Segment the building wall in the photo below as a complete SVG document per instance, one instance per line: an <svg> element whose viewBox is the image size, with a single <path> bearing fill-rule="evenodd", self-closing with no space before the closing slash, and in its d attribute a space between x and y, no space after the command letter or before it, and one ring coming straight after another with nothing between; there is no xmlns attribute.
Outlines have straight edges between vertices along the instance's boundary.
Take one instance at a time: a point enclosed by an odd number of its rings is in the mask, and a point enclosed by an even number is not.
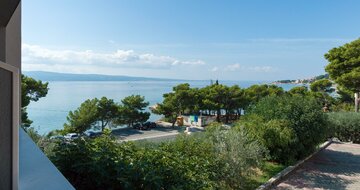
<svg viewBox="0 0 360 190"><path fill-rule="evenodd" d="M11 84L12 78L12 74L8 71L4 69L0 68L0 90L1 88L0 97L0 140L1 138L0 149L0 189L11 189L12 185L12 127L11 129L12 123L12 116L11 112L12 108L12 88Z"/></svg>
<svg viewBox="0 0 360 190"><path fill-rule="evenodd" d="M21 69L21 4L20 2L8 23L6 27L6 63L18 68Z"/></svg>
<svg viewBox="0 0 360 190"><path fill-rule="evenodd" d="M2 26L0 26L0 61L5 62L6 52L5 47L6 45L5 40L6 42L6 38L5 34L6 28Z"/></svg>
<svg viewBox="0 0 360 190"><path fill-rule="evenodd" d="M12 71L0 67L0 190L14 189L18 189L18 129L20 122L19 116L20 114L20 89L20 75L12 73L15 71L20 72L21 66L21 6L20 2L14 12L7 18L0 18L3 19L8 19L5 26L0 26L0 63L4 67L11 68ZM8 8L12 7L3 5L0 9L0 11L10 11L1 9ZM14 3L14 1L7 1L10 3ZM13 76L17 77L15 81Z"/></svg>

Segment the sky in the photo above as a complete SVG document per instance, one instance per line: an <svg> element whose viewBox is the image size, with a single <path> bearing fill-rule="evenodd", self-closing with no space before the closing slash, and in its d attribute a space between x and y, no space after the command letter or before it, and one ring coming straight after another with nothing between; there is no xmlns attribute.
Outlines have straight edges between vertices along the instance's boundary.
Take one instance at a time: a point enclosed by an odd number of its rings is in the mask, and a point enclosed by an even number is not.
<svg viewBox="0 0 360 190"><path fill-rule="evenodd" d="M325 73L324 68L327 63L323 56L329 50L359 38L360 0L301 0L296 1L282 0L195 0L79 0L22 0L22 70L27 71L47 71L69 73L86 73L184 79L202 79L269 81L275 80L307 78Z"/></svg>

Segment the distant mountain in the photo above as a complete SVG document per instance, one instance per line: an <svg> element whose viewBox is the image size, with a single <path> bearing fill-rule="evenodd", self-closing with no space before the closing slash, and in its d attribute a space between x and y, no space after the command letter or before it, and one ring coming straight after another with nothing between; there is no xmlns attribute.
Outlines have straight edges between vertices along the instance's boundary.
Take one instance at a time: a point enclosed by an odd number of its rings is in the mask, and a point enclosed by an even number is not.
<svg viewBox="0 0 360 190"><path fill-rule="evenodd" d="M111 75L89 74L81 74L59 73L53 72L35 71L24 71L23 74L30 77L34 78L38 80L47 81L180 81L180 79L170 79L158 78L138 77L127 76L115 75Z"/></svg>

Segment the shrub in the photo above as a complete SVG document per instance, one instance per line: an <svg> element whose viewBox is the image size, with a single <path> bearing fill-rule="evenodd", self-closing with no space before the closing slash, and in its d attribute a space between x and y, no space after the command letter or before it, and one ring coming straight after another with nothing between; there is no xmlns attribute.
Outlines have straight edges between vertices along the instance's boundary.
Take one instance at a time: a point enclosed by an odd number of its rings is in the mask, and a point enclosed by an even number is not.
<svg viewBox="0 0 360 190"><path fill-rule="evenodd" d="M35 129L34 127L29 127L24 131L26 131L30 138L36 143L38 143L39 140L41 140L42 136L38 134L38 133Z"/></svg>
<svg viewBox="0 0 360 190"><path fill-rule="evenodd" d="M355 143L360 143L360 113L352 112L336 112L332 113L328 113L329 117L330 124L332 131L332 135L342 141L351 141Z"/></svg>
<svg viewBox="0 0 360 190"><path fill-rule="evenodd" d="M354 105L352 104L354 103L343 103L345 102L337 104L336 104L332 106L331 107L331 111L336 112L345 112L354 111L355 109Z"/></svg>
<svg viewBox="0 0 360 190"><path fill-rule="evenodd" d="M128 173L130 185L131 183L130 189L208 189L214 187L216 184L215 172L218 170L218 166L215 155L209 143L200 138L188 137L183 135L178 137L175 141L162 143L156 149L141 148L136 152L134 161L129 174Z"/></svg>
<svg viewBox="0 0 360 190"><path fill-rule="evenodd" d="M284 163L285 162L290 162L295 160L294 155L293 149L289 148L291 144L296 142L296 135L293 129L289 127L289 122L285 120L276 120L265 121L262 117L252 114L254 115L247 115L240 120L236 127L244 127L254 139L258 140L262 145L268 149L269 155L264 156L269 158L267 159L273 160Z"/></svg>
<svg viewBox="0 0 360 190"><path fill-rule="evenodd" d="M132 144L126 143L122 144L122 146L117 146L117 144L111 136L107 135L102 135L102 136L93 140L80 138L70 143L64 143L58 142L51 152L47 154L50 159L62 173L76 189L122 189L125 185L127 181L126 178L126 172L128 171L129 161L129 156L131 156L136 149ZM124 178L120 178L119 174L123 174Z"/></svg>
<svg viewBox="0 0 360 190"><path fill-rule="evenodd" d="M313 152L317 145L324 141L328 134L327 119L326 115L322 111L322 106L314 98L298 96L278 96L274 97L267 97L261 100L255 105L251 107L249 113L260 116L266 123L264 128L265 132L261 132L269 136L264 141L270 142L271 136L278 137L283 136L284 142L277 142L275 147L277 149L278 143L288 143L290 144L279 146L283 149L281 155L286 157L281 158L281 162L286 162L300 159ZM273 148L271 144L267 144L267 148ZM292 141L288 139L287 135L292 138ZM281 156L279 154L275 157ZM276 133L280 132L280 134ZM281 133L285 134L281 135Z"/></svg>
<svg viewBox="0 0 360 190"><path fill-rule="evenodd" d="M211 126L210 130L206 132L206 138L208 138L212 144L218 161L219 166L221 166L217 172L218 188L221 189L240 189L244 188L244 184L245 178L254 173L253 169L257 167L261 164L262 160L262 156L266 150L255 140L251 139L246 131L242 128L237 128L227 129L216 123Z"/></svg>
<svg viewBox="0 0 360 190"><path fill-rule="evenodd" d="M107 134L95 139L79 139L71 143L60 143L56 145L48 156L69 181L73 184L76 189L240 189L244 187L245 181L245 177L250 174L252 169L258 167L262 160L263 150L256 141L251 141L243 130L215 130L210 133L198 133L190 136L182 135L178 136L176 140L153 145L151 142L148 146L143 143L135 144L130 142L126 143L118 143Z"/></svg>

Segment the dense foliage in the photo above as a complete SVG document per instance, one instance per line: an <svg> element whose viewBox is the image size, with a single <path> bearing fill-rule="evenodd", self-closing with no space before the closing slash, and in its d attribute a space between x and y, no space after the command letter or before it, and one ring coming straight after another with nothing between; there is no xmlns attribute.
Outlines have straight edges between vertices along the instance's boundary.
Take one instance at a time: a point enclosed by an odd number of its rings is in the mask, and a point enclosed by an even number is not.
<svg viewBox="0 0 360 190"><path fill-rule="evenodd" d="M140 122L144 122L148 120L150 115L150 113L148 112L144 112L145 109L149 104L150 103L145 101L145 97L138 95L133 95L126 97L120 101L123 103L119 105L119 113L116 119L116 124L120 125L127 124L130 128L135 123Z"/></svg>
<svg viewBox="0 0 360 190"><path fill-rule="evenodd" d="M71 133L69 132L82 133L89 129L98 128L104 131L105 127L110 127L116 125L124 125L126 124L130 126L137 122L143 122L148 120L150 113L148 112L144 112L145 107L149 105L149 103L145 102L145 98L139 95L132 95L125 98L121 102L123 103L115 103L114 100L103 97L100 99L95 98L87 100L80 105L80 107L73 111L70 111L67 117L67 123L64 124L64 129L61 133Z"/></svg>
<svg viewBox="0 0 360 190"><path fill-rule="evenodd" d="M332 79L342 88L358 94L360 91L360 39L356 39L358 40L353 41L342 46L331 49L325 56L329 63L325 69L329 74L331 79ZM358 112L359 110L359 99L355 103L355 111Z"/></svg>
<svg viewBox="0 0 360 190"><path fill-rule="evenodd" d="M51 160L73 185L78 189L240 189L244 188L245 183L244 181L245 177L250 175L252 170L261 164L262 156L264 149L255 141L250 140L247 135L243 130L221 130L219 126L208 132L189 136L181 135L176 140L157 144L148 143L144 144L128 143L117 144L106 130L104 135L95 139L80 139L71 143L55 143L52 149L45 151Z"/></svg>
<svg viewBox="0 0 360 190"><path fill-rule="evenodd" d="M21 75L21 126L25 129L26 129L30 126L32 122L28 117L27 111L27 107L30 103L32 101L36 102L37 101L41 98L46 96L48 92L48 83L43 83L42 81L33 79L33 78L25 76L26 75Z"/></svg>
<svg viewBox="0 0 360 190"><path fill-rule="evenodd" d="M360 115L359 113L349 112L339 112L335 113L329 113L329 119L332 132L332 135L342 141L347 142L351 141L352 142L356 143L360 143Z"/></svg>
<svg viewBox="0 0 360 190"><path fill-rule="evenodd" d="M254 139L258 140L263 146L267 148L268 154L264 156L271 160L278 161L284 163L294 161L294 154L290 146L295 143L297 138L294 130L289 126L289 122L285 120L273 119L269 121L264 120L263 118L259 116L254 114L250 114L242 118L236 125L236 127L244 127Z"/></svg>
<svg viewBox="0 0 360 190"><path fill-rule="evenodd" d="M173 87L173 91L163 95L164 99L163 102L157 105L156 109L153 110L154 113L164 115L166 119L174 124L176 120L176 117L182 114L192 114L216 116L217 121L227 123L239 119L243 111L250 105L254 104L262 98L269 96L281 95L285 93L283 89L275 85L254 85L248 88L243 89L236 85L232 86L228 86L217 83L201 88L191 88L189 84L185 83Z"/></svg>
<svg viewBox="0 0 360 190"><path fill-rule="evenodd" d="M322 80L318 80L312 83L311 83L310 87L311 91L316 92L323 92L330 93L334 91L335 90L331 88L332 86L332 82L330 80L326 79L320 79Z"/></svg>
<svg viewBox="0 0 360 190"><path fill-rule="evenodd" d="M67 117L68 122L64 124L64 131L67 132L72 132L81 133L95 126L98 118L98 114L97 107L98 99L96 98L91 100L86 100L86 101L82 103L78 109L74 111L70 111Z"/></svg>
<svg viewBox="0 0 360 190"><path fill-rule="evenodd" d="M326 67L326 71L330 74L330 78L334 79L337 84L341 85L354 92L360 92L360 82L359 84L360 78L360 38L354 41L346 44L342 46L331 49L326 55L325 53L325 58L330 62Z"/></svg>
<svg viewBox="0 0 360 190"><path fill-rule="evenodd" d="M260 100L265 97L272 96L279 96L284 94L286 92L281 87L274 85L268 85L264 84L266 85L253 85L248 88L245 90L247 103L248 105L252 105L256 103Z"/></svg>
<svg viewBox="0 0 360 190"><path fill-rule="evenodd" d="M297 95L304 96L309 94L309 91L307 87L305 86L297 86L295 87L294 87L287 92L288 94L293 95Z"/></svg>
<svg viewBox="0 0 360 190"><path fill-rule="evenodd" d="M307 155L313 151L319 143L323 142L327 136L327 117L322 111L322 106L314 98L303 96L271 96L273 97L262 98L256 105L252 106L249 112L250 115L256 115L244 121L246 127L247 126L254 136L259 138L262 143L269 149L271 158L283 162L289 162L297 160Z"/></svg>

